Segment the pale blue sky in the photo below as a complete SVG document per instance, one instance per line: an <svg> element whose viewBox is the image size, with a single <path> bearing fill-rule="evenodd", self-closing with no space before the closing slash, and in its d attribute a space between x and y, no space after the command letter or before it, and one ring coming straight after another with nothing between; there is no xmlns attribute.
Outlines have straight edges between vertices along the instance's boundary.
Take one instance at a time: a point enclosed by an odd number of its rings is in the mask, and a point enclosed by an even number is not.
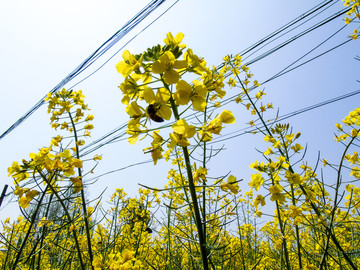
<svg viewBox="0 0 360 270"><path fill-rule="evenodd" d="M150 1L80 0L51 1L47 0L15 0L0 2L0 19L1 89L0 128L1 134L125 23ZM126 48L135 53L162 42L167 32L175 33L182 31L185 35L184 42L197 54L204 57L209 65L218 65L225 54L236 54L323 1L306 0L298 1L275 0L245 1L230 1L180 0L172 9L129 44ZM273 102L276 109L279 105L281 115L360 89L359 61L354 60L355 55L360 55L358 41L352 41L338 49L265 85L266 101ZM120 101L121 95L117 87L123 79L116 71L115 64L121 60L122 51L101 70L74 89L82 89L95 118L91 142L124 123L128 118ZM360 105L358 95L286 120L293 124L294 130L302 132L301 142L308 143L308 159L313 166L319 150L324 157L336 158L341 147L333 142L334 124L342 119L351 110ZM45 105L12 132L0 141L0 169L1 189L4 184L11 184L12 180L8 178L6 171L13 161L28 157L29 153L48 145L52 134ZM278 72L324 40L344 25L343 16L340 17L266 58L250 66L255 78L262 82ZM244 135L224 142L226 150L214 160L209 172L213 176L225 175L230 171L239 178L248 179L251 173L247 166L255 160L261 158L254 148L263 148L261 136ZM114 188L123 188L131 194L135 194L139 183L160 187L167 182L165 161L160 161L158 166L147 165L134 167L101 178L88 192L95 197L103 188L108 187L104 199L108 199ZM102 148L95 152L103 155L103 159L96 170L94 176L149 159L141 150L151 142L145 141L131 147L125 140ZM99 63L104 61L174 2L169 0L118 44ZM350 25L306 59L308 59L344 41L356 25ZM248 113L238 106L231 105L238 121L235 125L224 129L223 134L245 127L249 118ZM305 29L343 8L342 1L334 1L334 5L322 14L299 29ZM17 204L12 204L1 210L0 220L16 211ZM292 37L291 32L280 41ZM249 187L245 185L241 188L246 191ZM275 46L280 40L267 48Z"/></svg>

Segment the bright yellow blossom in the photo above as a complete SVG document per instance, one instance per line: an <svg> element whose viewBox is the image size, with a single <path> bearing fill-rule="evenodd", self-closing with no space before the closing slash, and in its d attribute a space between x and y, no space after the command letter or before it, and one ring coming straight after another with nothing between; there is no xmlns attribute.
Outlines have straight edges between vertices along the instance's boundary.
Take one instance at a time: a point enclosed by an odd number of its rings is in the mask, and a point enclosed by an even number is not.
<svg viewBox="0 0 360 270"><path fill-rule="evenodd" d="M152 66L152 72L158 74L163 74L163 77L166 84L172 84L176 83L180 80L180 76L179 73L174 69L183 69L187 67L187 62L184 60L177 61L175 57L172 52L168 51L166 51L160 58L160 59L154 62Z"/></svg>
<svg viewBox="0 0 360 270"><path fill-rule="evenodd" d="M235 176L231 175L230 175L226 183L222 183L220 186L223 191L228 191L229 189L232 193L236 194L240 191L239 190L238 182Z"/></svg>

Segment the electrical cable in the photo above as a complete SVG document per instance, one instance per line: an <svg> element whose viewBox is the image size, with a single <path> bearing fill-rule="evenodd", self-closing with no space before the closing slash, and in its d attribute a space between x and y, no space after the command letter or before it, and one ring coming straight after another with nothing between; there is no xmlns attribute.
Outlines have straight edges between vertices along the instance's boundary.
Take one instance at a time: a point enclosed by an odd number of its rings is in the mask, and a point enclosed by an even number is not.
<svg viewBox="0 0 360 270"><path fill-rule="evenodd" d="M315 104L281 116L276 119L272 119L270 125L284 120L289 118L306 112L338 101L355 95L360 94L360 89L352 92ZM262 125L257 125L254 127L248 127L240 129L224 135L220 138L207 143L207 145L210 145L229 140L238 137L249 134L255 131L261 130ZM99 175L88 180L89 181L97 179L103 176L117 172L132 167L146 164L154 162L152 159L140 162L131 164L117 169L115 169ZM238 132L242 132L233 136L233 134Z"/></svg>
<svg viewBox="0 0 360 270"><path fill-rule="evenodd" d="M57 91L74 78L79 74L85 70L116 43L136 26L140 22L165 1L166 0L158 1L155 0L142 9L134 18L127 23L117 32L102 45L81 64L55 87L49 93L53 93ZM321 3L302 15L279 29L258 42L249 48L245 50L244 54L250 51L263 43L291 26L301 20L324 7L334 1L332 0L328 1L325 1ZM4 137L24 121L35 111L42 105L44 104L44 100L46 96L37 103L26 113L21 117L9 128L0 136L0 140ZM85 78L76 84L74 86L83 81L92 75L107 63L113 56L96 70ZM175 3L165 12L165 13L172 7ZM160 15L161 17L164 13ZM133 40L132 38L129 42ZM118 50L115 54L119 52Z"/></svg>
<svg viewBox="0 0 360 270"><path fill-rule="evenodd" d="M274 40L279 39L279 34L287 29L291 26L309 16L315 12L320 10L318 14L324 11L319 9L334 1L330 1L325 1L291 22L259 41L242 52L243 55L248 53L267 41L269 42L262 46L261 49L275 40L270 41L269 40L274 37L277 36ZM340 16L348 11L348 9L344 9L316 24L299 34L294 36L281 44L262 54L251 61L246 64L250 65L262 59L294 41L300 37L303 36L320 27ZM126 123L125 123L88 145L87 148L91 146L96 146L83 153L82 156L86 155L108 144L116 141L123 137L127 132L121 132L121 134L116 136L101 144L98 143L109 137L126 128ZM279 117L276 121L280 121L296 115L337 101L360 93L360 90L354 92L329 100L325 101ZM325 42L325 41L317 46L305 55L299 58L278 73L262 83L262 84L266 83L287 73L319 57L351 40L350 39L319 55L287 71L287 69L314 50ZM252 130L237 134L227 138L222 138L225 136L229 136L244 129L225 134L220 140L215 140L211 143L216 143L246 134L254 130ZM153 162L151 160L134 164L103 174L103 175L125 169L129 167L135 166L150 162ZM119 50L99 68L99 69L104 65L121 50L124 46ZM297 26L281 35L280 37L299 27ZM97 70L76 84L76 85L94 74L98 69ZM148 24L139 34L149 27ZM253 55L258 50L249 55ZM316 14L309 20L318 15ZM336 33L343 29L342 28L336 32ZM161 16L168 11L165 11ZM3 137L4 133L0 138L1 139ZM85 150L85 146L82 150Z"/></svg>
<svg viewBox="0 0 360 270"><path fill-rule="evenodd" d="M318 58L347 43L353 39L349 38L345 41L331 48L296 66L291 69L287 70L290 67L297 62L302 59L306 56L311 52L318 48L331 38L336 34L340 32L345 27L341 27L340 29L336 31L327 38L322 42L300 57L282 70L260 84L263 85L300 67ZM111 132L107 134L95 141L85 147L80 151L82 156L86 156L88 154L97 150L106 145L111 143L118 142L120 138L124 137L126 134L125 129L128 124L124 123L122 125ZM222 104L224 105L228 103L233 101L233 99L239 94L236 94L224 100ZM121 133L104 142L100 144L99 143L106 138L116 133L117 131L121 131ZM186 116L187 120L195 117L199 114L196 112ZM97 145L91 149L84 152L83 151L89 148L95 145ZM249 89L252 91L255 87ZM126 140L125 138L120 140Z"/></svg>
<svg viewBox="0 0 360 270"><path fill-rule="evenodd" d="M294 111L281 116L271 120L269 126L273 125L273 124L287 119L295 116L318 108L350 97L360 94L360 90L357 90L334 98L312 105L295 111ZM255 127L248 127L237 130L224 135L222 135L222 138L216 139L211 142L207 144L212 144L228 140L237 137L248 134L255 131L261 130L263 127L263 125L255 125ZM241 133L234 135L231 134L239 133L237 132L241 132ZM226 136L231 136L229 137Z"/></svg>
<svg viewBox="0 0 360 270"><path fill-rule="evenodd" d="M176 0L173 4L162 13L150 23L139 32L139 33L135 35L128 41L101 65L91 73L81 80L75 84L70 87L70 89L74 88L76 86L87 79L92 76L97 72L103 67L114 57L122 50L131 42L142 33L147 29L155 22L171 9L179 0Z"/></svg>
<svg viewBox="0 0 360 270"><path fill-rule="evenodd" d="M260 41L256 42L247 48L237 54L244 56L254 50L259 46L265 43L264 45L259 48L254 52L256 52L261 49L270 44L274 41L288 33L293 31L300 26L312 19L313 19L318 16L325 10L329 7L325 7L332 2L334 2L330 7L334 4L335 4L334 0L329 0L331 1L325 1L314 7L309 10L286 24L260 40ZM319 12L304 22L303 22L298 26L296 26L284 33L282 33L282 32L316 12L316 11L320 11ZM217 68L217 69L221 69L223 65L224 64L220 64ZM249 54L253 56L254 53ZM322 10L320 9L325 8Z"/></svg>
<svg viewBox="0 0 360 270"><path fill-rule="evenodd" d="M76 68L71 72L59 83L48 93L54 93L60 89L90 66L100 57L127 34L136 26L155 10L162 4L167 0L153 0L138 13L119 30L99 47L87 58ZM3 138L18 126L24 121L40 107L45 103L44 99L48 96L46 94L41 100L37 102L34 106L21 117L12 125L0 136L0 140Z"/></svg>
<svg viewBox="0 0 360 270"><path fill-rule="evenodd" d="M328 1L324 4L319 4L320 8L316 6L294 20L295 22L289 25L280 32L286 31L285 30L290 27L294 25L294 23L299 22L299 24L296 25L292 28L285 32L280 34L272 39L268 42L266 43L265 42L269 39L265 39L263 43L265 44L259 48L254 47L249 50L245 52L240 52L239 54L244 56L244 55L253 50L256 49L256 50L242 59L244 59L248 58L260 50L282 37L298 28L313 19L320 15L320 14L324 12L335 4L337 3L332 0L331 0L329 1ZM303 20L314 13L317 12L316 14L304 21L301 21L301 24L299 20ZM332 5L325 7L327 5L333 1Z"/></svg>
<svg viewBox="0 0 360 270"><path fill-rule="evenodd" d="M289 39L257 57L252 60L247 62L246 65L250 65L277 51L282 48L291 43L297 39L311 32L342 15L349 11L349 8L346 8L342 10L325 19L318 23L312 26L300 33L294 36Z"/></svg>
<svg viewBox="0 0 360 270"><path fill-rule="evenodd" d="M151 159L140 162L131 164L117 169L112 170L102 174L96 176L90 179L85 180L88 182L98 179L103 176L110 174L127 169L133 167L150 163L153 163L153 160Z"/></svg>

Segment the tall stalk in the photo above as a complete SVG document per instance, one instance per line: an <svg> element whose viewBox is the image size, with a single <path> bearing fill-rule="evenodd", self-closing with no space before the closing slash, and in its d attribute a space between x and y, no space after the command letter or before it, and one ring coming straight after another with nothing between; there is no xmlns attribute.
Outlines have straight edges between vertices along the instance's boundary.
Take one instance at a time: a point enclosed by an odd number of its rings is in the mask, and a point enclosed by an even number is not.
<svg viewBox="0 0 360 270"><path fill-rule="evenodd" d="M17 253L17 255L13 264L12 270L15 270L18 266L19 261L21 257L22 253L23 250L28 243L28 239L31 233L32 227L34 226L36 217L37 217L38 211L40 210L41 206L41 204L45 196L49 186L51 185L48 183L36 207L31 219L30 224L22 243Z"/></svg>
<svg viewBox="0 0 360 270"><path fill-rule="evenodd" d="M91 269L95 269L92 263L93 261L93 257L91 241L90 230L87 212L87 211L84 188L82 188L80 192L81 192L82 203L83 217L85 224L85 229L86 233L89 256L89 257L91 268ZM76 151L76 155L77 159L80 159L78 143L78 139L77 132L71 113L69 112L68 114L73 128L75 143ZM82 176L82 172L81 168L78 168L78 174L81 181L83 180Z"/></svg>
<svg viewBox="0 0 360 270"><path fill-rule="evenodd" d="M340 252L346 261L351 267L353 270L357 270L359 268L357 268L341 246L338 240L332 231L330 227L325 224L323 224L325 231L329 234L332 241ZM251 103L256 112L256 114L259 118L262 124L265 129L265 134L269 135L269 136L273 137L273 135L268 126L265 122L261 114L247 91L237 73L236 75L237 79L240 83L247 97ZM316 205L311 201L310 200L310 205L311 207L315 212L320 219L322 215L320 211ZM302 184L298 184L302 192L306 197L308 193L305 188ZM289 161L289 171L294 174L294 171L290 163ZM285 155L283 151L279 148L279 151L281 155L285 157ZM233 67L234 67L232 63L229 64Z"/></svg>
<svg viewBox="0 0 360 270"><path fill-rule="evenodd" d="M50 190L55 196L58 200L62 207L68 220L69 224L70 224L75 220L73 219L72 219L68 210L64 202L60 197L56 190L52 185L51 182L47 182L47 188L48 186ZM72 233L74 238L75 244L77 251L80 263L81 269L84 270L86 269L83 261L82 254L78 238L76 232L76 230L72 230ZM41 171L38 171L38 172L44 180L46 179L44 175L43 175ZM45 190L44 193L45 194L46 194Z"/></svg>
<svg viewBox="0 0 360 270"><path fill-rule="evenodd" d="M205 270L209 270L208 262L206 244L205 234L202 222L201 216L201 212L199 206L194 182L193 175L188 149L186 146L181 148L184 156L185 164L188 178L190 194L191 195L192 203L194 214L196 227L197 227L199 243L203 265ZM172 110L176 121L180 119L177 108L174 101L171 96L170 101ZM170 89L167 87L168 91Z"/></svg>

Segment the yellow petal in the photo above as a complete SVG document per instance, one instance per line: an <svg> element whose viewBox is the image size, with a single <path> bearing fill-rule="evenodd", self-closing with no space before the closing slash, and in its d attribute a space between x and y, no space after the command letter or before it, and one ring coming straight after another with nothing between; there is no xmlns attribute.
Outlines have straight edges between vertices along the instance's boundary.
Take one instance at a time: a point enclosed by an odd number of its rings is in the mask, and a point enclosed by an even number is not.
<svg viewBox="0 0 360 270"><path fill-rule="evenodd" d="M235 123L235 119L231 111L225 110L220 114L220 120L224 123L228 124L232 124Z"/></svg>
<svg viewBox="0 0 360 270"><path fill-rule="evenodd" d="M201 97L197 96L192 98L193 106L194 110L201 111L202 113L205 109L207 104L205 99Z"/></svg>
<svg viewBox="0 0 360 270"><path fill-rule="evenodd" d="M126 109L125 109L128 114L132 117L139 117L143 114L138 104L137 104L134 100L131 104L126 107Z"/></svg>
<svg viewBox="0 0 360 270"><path fill-rule="evenodd" d="M162 153L161 155L161 150L159 149L157 149L151 152L153 161L154 163L154 165L156 165L158 160L163 158Z"/></svg>
<svg viewBox="0 0 360 270"><path fill-rule="evenodd" d="M176 122L176 123L172 125L173 131L178 134L184 135L186 131L186 129L188 126L187 122L183 119L181 119Z"/></svg>
<svg viewBox="0 0 360 270"><path fill-rule="evenodd" d="M169 64L173 64L175 61L176 60L174 54L171 52L170 51L166 51L160 58L160 62Z"/></svg>
<svg viewBox="0 0 360 270"><path fill-rule="evenodd" d="M154 62L152 66L152 72L158 74L160 74L164 72L166 68L166 65L158 60Z"/></svg>
<svg viewBox="0 0 360 270"><path fill-rule="evenodd" d="M186 60L181 60L179 61L175 61L175 62L172 67L175 69L183 69L188 67L188 64Z"/></svg>
<svg viewBox="0 0 360 270"><path fill-rule="evenodd" d="M143 91L142 96L146 102L150 104L155 101L155 95L153 91L150 87L146 87Z"/></svg>
<svg viewBox="0 0 360 270"><path fill-rule="evenodd" d="M191 125L187 128L187 129L185 134L183 135L187 138L191 138L195 135L196 131L196 130L195 126Z"/></svg>
<svg viewBox="0 0 360 270"><path fill-rule="evenodd" d="M171 97L171 93L166 88L162 87L163 88L158 89L156 95L156 102L158 103L162 103L162 104L167 102L170 98Z"/></svg>
<svg viewBox="0 0 360 270"><path fill-rule="evenodd" d="M128 142L132 145L133 145L137 142L138 138L138 134L136 134L128 138Z"/></svg>
<svg viewBox="0 0 360 270"><path fill-rule="evenodd" d="M127 77L131 72L132 71L130 66L129 65L124 62L126 61L121 61L117 63L116 66L117 71L125 77Z"/></svg>
<svg viewBox="0 0 360 270"><path fill-rule="evenodd" d="M180 44L180 43L184 37L184 34L181 32L180 32L175 36L175 40L176 44Z"/></svg>
<svg viewBox="0 0 360 270"><path fill-rule="evenodd" d="M180 76L178 72L173 69L170 69L166 71L165 72L163 77L166 84L173 84L178 82L180 78Z"/></svg>
<svg viewBox="0 0 360 270"><path fill-rule="evenodd" d="M192 87L185 81L184 80L180 80L176 85L176 88L177 90L174 95L174 98L178 105L186 105L190 100L192 91Z"/></svg>
<svg viewBox="0 0 360 270"><path fill-rule="evenodd" d="M126 62L126 60L129 61L131 55L129 51L127 50L125 50L122 55L123 58Z"/></svg>
<svg viewBox="0 0 360 270"><path fill-rule="evenodd" d="M165 44L169 44L173 43L174 39L174 38L171 32L168 32L166 35L166 39L165 37L164 42Z"/></svg>
<svg viewBox="0 0 360 270"><path fill-rule="evenodd" d="M162 106L161 106L157 112L158 115L162 118L167 119L165 120L170 120L172 113L172 111L168 106L164 105Z"/></svg>

